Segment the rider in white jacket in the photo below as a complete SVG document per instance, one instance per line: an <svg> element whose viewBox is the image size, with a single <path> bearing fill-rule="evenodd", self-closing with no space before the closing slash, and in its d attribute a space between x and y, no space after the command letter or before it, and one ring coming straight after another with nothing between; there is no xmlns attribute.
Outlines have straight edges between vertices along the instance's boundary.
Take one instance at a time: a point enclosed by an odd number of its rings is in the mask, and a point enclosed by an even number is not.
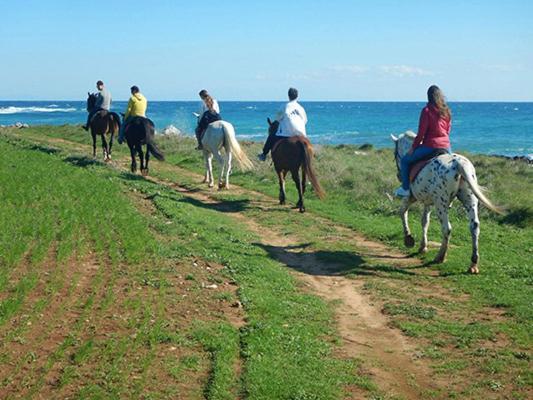
<svg viewBox="0 0 533 400"><path fill-rule="evenodd" d="M289 102L283 106L281 110L278 113L276 119L279 123L279 127L275 135L269 135L262 152L258 157L261 161L265 161L268 153L272 148L276 142L284 138L295 136L306 136L306 132L307 116L304 108L297 102L298 92L296 88L290 88L288 92Z"/></svg>

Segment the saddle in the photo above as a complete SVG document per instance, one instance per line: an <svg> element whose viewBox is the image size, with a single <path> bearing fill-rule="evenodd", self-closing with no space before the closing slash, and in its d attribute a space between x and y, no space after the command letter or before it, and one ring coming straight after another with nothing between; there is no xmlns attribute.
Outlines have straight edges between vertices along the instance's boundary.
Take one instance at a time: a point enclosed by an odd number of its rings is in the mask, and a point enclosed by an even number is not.
<svg viewBox="0 0 533 400"><path fill-rule="evenodd" d="M273 154L282 142L286 141L290 138L286 137L287 138L283 137L285 138L278 139L274 144L272 147L271 152L271 154Z"/></svg>
<svg viewBox="0 0 533 400"><path fill-rule="evenodd" d="M420 171L431 161L435 158L439 156L444 154L448 154L447 150L441 149L436 149L433 153L421 160L417 162L410 168L409 179L411 183L415 180Z"/></svg>

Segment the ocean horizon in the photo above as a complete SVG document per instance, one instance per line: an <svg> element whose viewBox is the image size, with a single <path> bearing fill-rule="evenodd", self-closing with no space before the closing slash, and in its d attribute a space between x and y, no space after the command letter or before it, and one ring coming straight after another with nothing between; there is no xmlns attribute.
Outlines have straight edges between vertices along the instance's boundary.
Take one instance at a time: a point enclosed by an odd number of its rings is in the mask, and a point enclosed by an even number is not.
<svg viewBox="0 0 533 400"><path fill-rule="evenodd" d="M379 148L391 147L390 134L399 134L409 130L417 131L419 114L425 103L413 101L301 101L309 116L308 135L313 144L350 144L359 145L369 143ZM453 115L450 139L454 151L466 151L474 153L513 156L527 156L533 154L533 102L449 102ZM85 101L16 101L0 100L0 125L11 125L18 122L30 125L50 125L83 124L86 118ZM284 102L274 101L220 101L222 118L234 124L239 140L263 141L267 134L267 117L273 117ZM171 125L186 135L193 135L196 122L193 112L198 112L200 103L196 101L149 101L147 116L153 120L159 132ZM113 101L112 109L118 112L125 111L127 101Z"/></svg>

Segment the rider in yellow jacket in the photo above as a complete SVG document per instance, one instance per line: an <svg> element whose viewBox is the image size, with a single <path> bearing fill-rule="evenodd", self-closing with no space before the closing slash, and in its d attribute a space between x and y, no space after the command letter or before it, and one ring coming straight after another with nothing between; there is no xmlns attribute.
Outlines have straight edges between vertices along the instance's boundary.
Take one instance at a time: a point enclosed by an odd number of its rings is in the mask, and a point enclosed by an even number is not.
<svg viewBox="0 0 533 400"><path fill-rule="evenodd" d="M120 145L124 140L125 132L124 128L133 117L146 117L147 100L140 92L139 88L136 86L131 86L131 96L128 102L127 108L124 117L124 121L121 127L118 140Z"/></svg>

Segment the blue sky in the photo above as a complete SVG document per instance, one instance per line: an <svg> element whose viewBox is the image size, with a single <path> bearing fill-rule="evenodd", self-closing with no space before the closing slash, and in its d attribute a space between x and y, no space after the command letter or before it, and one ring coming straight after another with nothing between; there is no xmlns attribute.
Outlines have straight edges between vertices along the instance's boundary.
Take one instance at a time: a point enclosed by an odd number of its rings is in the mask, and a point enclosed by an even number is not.
<svg viewBox="0 0 533 400"><path fill-rule="evenodd" d="M96 79L104 79L116 99L126 99L131 84L137 84L148 98L154 100L194 100L199 89L206 88L221 100L279 100L285 98L288 85L299 88L303 100L423 100L428 86L437 82L451 100L533 101L533 1L354 1L286 1L271 0L259 3L248 1L72 1L16 1L0 0L0 74L3 78L0 99L84 99L87 90L93 90Z"/></svg>

